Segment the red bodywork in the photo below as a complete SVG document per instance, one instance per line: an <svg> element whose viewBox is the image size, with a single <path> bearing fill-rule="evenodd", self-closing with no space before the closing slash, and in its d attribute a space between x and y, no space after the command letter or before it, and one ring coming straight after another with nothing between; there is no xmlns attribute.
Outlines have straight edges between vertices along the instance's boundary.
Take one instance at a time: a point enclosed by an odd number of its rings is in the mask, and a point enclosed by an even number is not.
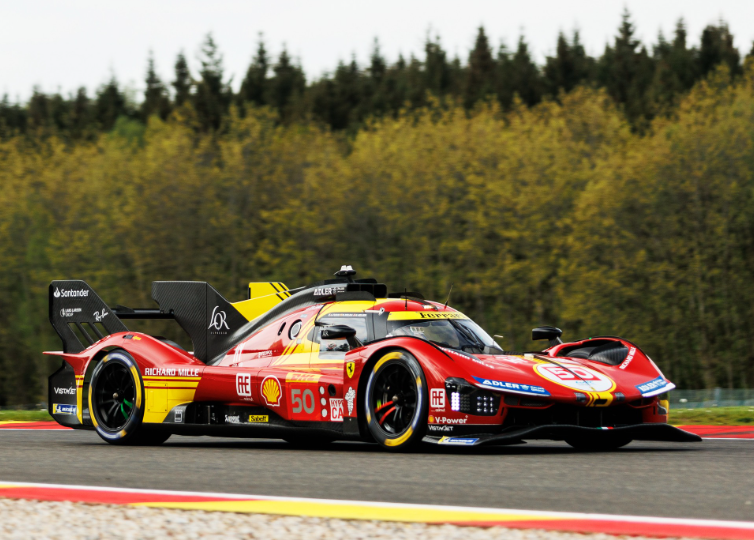
<svg viewBox="0 0 754 540"><path fill-rule="evenodd" d="M590 340L555 345L540 353L508 355L472 355L439 346L416 337L381 337L340 355L324 354L307 338L315 331L314 320L342 310L376 317L397 312L433 312L441 315L459 312L437 303L402 299L371 302L325 302L292 311L261 328L226 353L216 365L206 365L191 354L151 336L134 332L121 332L105 337L78 354L46 353L59 355L74 371L80 413L73 427L90 427L86 413L88 376L94 364L113 348L125 349L138 364L148 398L144 422L162 425L180 434L193 424L182 419L178 423L172 411L177 407L216 406L221 413L201 424L226 425L240 422L252 428L280 424L329 430L346 438L370 439L363 425L362 395L368 370L385 352L400 349L408 352L418 360L426 378L429 403L427 435L431 438L449 435L501 433L520 410L532 415L562 405L588 410L620 408L635 410L641 424L667 423L667 409L660 404L658 395L673 388L653 362L633 344L620 338L598 338L622 343L630 352L618 366L583 359L558 356L563 349L586 343ZM500 397L496 413L482 415L454 410L446 383L450 378L461 379L469 385ZM291 336L290 328L301 322L299 333ZM257 426L247 424L245 414L254 419Z"/></svg>

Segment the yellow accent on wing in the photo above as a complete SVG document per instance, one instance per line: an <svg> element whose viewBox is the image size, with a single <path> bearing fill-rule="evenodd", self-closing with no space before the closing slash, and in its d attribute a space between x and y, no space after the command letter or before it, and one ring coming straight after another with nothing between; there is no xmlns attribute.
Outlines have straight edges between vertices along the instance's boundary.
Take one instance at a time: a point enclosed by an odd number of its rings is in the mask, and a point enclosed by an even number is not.
<svg viewBox="0 0 754 540"><path fill-rule="evenodd" d="M250 299L232 304L246 319L250 321L260 316L268 311L290 296L287 286L279 282L263 282L255 283L249 283Z"/></svg>

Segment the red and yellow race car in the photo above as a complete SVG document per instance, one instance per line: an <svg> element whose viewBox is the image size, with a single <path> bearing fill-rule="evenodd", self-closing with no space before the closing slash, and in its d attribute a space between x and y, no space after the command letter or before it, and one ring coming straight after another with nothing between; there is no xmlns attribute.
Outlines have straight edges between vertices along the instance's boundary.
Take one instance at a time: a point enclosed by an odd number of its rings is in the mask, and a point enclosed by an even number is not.
<svg viewBox="0 0 754 540"><path fill-rule="evenodd" d="M518 444L528 439L562 440L579 449L614 449L635 440L699 441L697 436L668 425L668 403L660 397L675 387L644 352L626 339L607 336L562 343L558 328L544 327L533 329L533 340L548 340L549 347L540 352L508 353L471 319L445 304L426 300L418 293L388 293L387 287L373 279L355 279L353 268L344 265L332 279L291 290L281 283L249 283L248 299L231 304L206 282L153 282L152 297L160 307L151 310L108 306L83 280L54 280L49 287L50 321L63 342L63 351L45 352L62 358L62 367L49 378L49 412L61 425L93 430L111 444L160 444L173 434L279 438L303 445L339 440L375 441L389 450L406 450L422 442L444 445ZM124 322L130 319L173 319L191 338L193 352L161 337L129 331Z"/></svg>

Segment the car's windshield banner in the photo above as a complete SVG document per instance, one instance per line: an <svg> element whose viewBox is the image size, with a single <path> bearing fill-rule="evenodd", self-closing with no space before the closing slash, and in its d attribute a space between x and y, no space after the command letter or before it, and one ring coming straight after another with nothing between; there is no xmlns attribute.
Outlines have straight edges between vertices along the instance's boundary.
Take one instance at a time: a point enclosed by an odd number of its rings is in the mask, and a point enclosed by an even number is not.
<svg viewBox="0 0 754 540"><path fill-rule="evenodd" d="M389 313L388 320L392 321L397 320L422 320L445 319L468 319L468 317L461 313L457 312L447 312L423 311L395 311Z"/></svg>

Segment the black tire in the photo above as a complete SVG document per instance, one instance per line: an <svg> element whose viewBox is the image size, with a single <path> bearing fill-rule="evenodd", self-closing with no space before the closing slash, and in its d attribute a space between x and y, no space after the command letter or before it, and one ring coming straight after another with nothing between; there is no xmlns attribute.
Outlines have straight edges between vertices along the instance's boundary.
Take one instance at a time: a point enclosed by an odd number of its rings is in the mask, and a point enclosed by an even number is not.
<svg viewBox="0 0 754 540"><path fill-rule="evenodd" d="M586 437L588 438L565 439L565 442L574 448L580 451L591 452L600 452L613 451L625 446L632 442L632 439L624 437Z"/></svg>
<svg viewBox="0 0 754 540"><path fill-rule="evenodd" d="M428 397L426 380L419 362L411 355L404 351L393 351L382 356L371 369L364 394L364 408L367 426L374 439L385 448L392 451L405 451L413 449L422 439L427 429Z"/></svg>
<svg viewBox="0 0 754 540"><path fill-rule="evenodd" d="M128 353L122 350L116 350L108 353L94 369L91 380L89 394L89 408L91 417L98 435L108 443L120 445L137 444L150 438L151 432L139 434L143 419L145 403L143 382L136 363Z"/></svg>

